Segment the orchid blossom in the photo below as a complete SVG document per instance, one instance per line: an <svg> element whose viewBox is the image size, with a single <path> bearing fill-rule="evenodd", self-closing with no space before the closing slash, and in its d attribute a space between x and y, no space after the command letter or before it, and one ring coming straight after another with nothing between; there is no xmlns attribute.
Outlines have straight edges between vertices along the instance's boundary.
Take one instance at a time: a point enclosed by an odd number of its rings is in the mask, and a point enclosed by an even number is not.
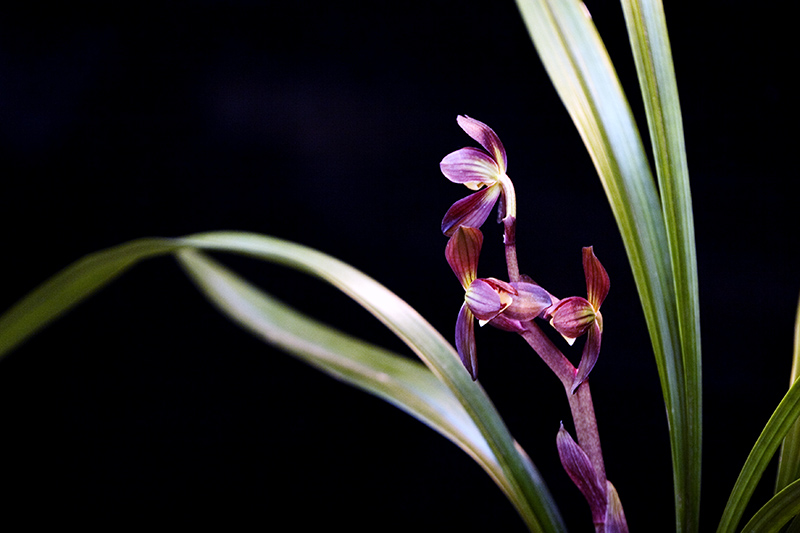
<svg viewBox="0 0 800 533"><path fill-rule="evenodd" d="M580 336L588 331L587 338L572 388L572 393L587 379L599 356L603 326L603 322L600 308L609 291L610 283L608 274L594 254L592 247L583 247L583 265L586 281L588 298L576 297L569 297L557 302L549 313L552 326L571 344Z"/></svg>
<svg viewBox="0 0 800 533"><path fill-rule="evenodd" d="M444 217L442 223L442 232L449 237L461 226L479 228L485 222L498 199L501 199L498 215L498 221L516 218L516 203L513 185L506 173L506 152L499 138L488 125L466 116L458 116L457 120L460 127L484 148L466 147L449 154L441 161L440 166L442 172L451 182L463 184L470 189L477 191L453 204Z"/></svg>
<svg viewBox="0 0 800 533"><path fill-rule="evenodd" d="M479 228L459 226L455 231L448 242L445 253L448 262L465 291L465 297L457 318L455 342L456 348L462 362L473 379L477 379L477 368L476 347L474 333L474 319L477 318L482 326L489 323L503 330L518 332L523 330L522 322L531 320L539 315L552 304L549 293L537 285L526 282L509 283L495 278L477 278L477 264L483 241L483 236Z"/></svg>

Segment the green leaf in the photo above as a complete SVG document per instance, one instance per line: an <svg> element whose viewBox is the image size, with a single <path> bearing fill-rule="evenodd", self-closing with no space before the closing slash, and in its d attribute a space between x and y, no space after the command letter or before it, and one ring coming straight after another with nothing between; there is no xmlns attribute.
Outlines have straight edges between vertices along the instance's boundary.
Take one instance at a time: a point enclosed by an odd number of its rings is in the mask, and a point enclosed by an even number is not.
<svg viewBox="0 0 800 533"><path fill-rule="evenodd" d="M201 249L224 251L247 255L284 265L320 278L339 289L369 311L410 347L440 381L448 387L476 425L486 440L507 480L509 489L516 497L512 501L532 531L562 531L564 527L551 499L529 460L515 442L496 410L480 386L471 379L451 345L409 305L374 280L348 265L327 255L300 245L265 236L246 233L217 232L187 237L181 241Z"/></svg>
<svg viewBox="0 0 800 533"><path fill-rule="evenodd" d="M690 217L685 212L688 188L684 186L685 171L668 178L672 197L664 199L672 203L682 201L683 205L664 207L674 218L668 235L661 202L634 119L608 55L584 5L576 0L516 0L542 62L585 144L599 175L618 225L633 272L652 342L668 416L675 486L676 524L679 531L696 529L700 479L700 384L699 331L696 320L696 285L690 282L696 274ZM664 129L664 139L668 144L666 166L673 165L672 156L680 160L682 147L673 145L680 131L672 126ZM674 120L674 101L666 100L662 119ZM675 274L681 275L680 283L690 285L677 287ZM674 262L670 255L671 244L676 248ZM682 307L679 314L678 299Z"/></svg>
<svg viewBox="0 0 800 533"><path fill-rule="evenodd" d="M751 451L735 484L725 508L716 533L730 533L734 532L757 485L766 467L784 438L792 427L800 414L800 379L793 384L772 415Z"/></svg>
<svg viewBox="0 0 800 533"><path fill-rule="evenodd" d="M210 297L241 324L256 329L261 336L274 335L271 341L293 346L293 354L318 355L314 364L324 365L327 372L388 399L417 416L461 446L481 464L507 495L532 531L556 532L566 529L545 486L527 455L512 438L494 407L480 386L471 380L450 344L411 307L384 287L355 269L329 256L296 244L255 234L219 232L174 239L141 239L89 255L63 270L24 298L0 318L0 357L142 259L174 252ZM276 303L227 271L191 252L191 248L223 251L256 257L303 271L329 282L357 301L391 329L421 358L429 370L403 362L385 352L317 324ZM328 346L308 340L300 347L302 327L310 327ZM281 317L289 321L282 333L269 320ZM353 359L341 359L353 350Z"/></svg>
<svg viewBox="0 0 800 533"><path fill-rule="evenodd" d="M459 446L483 467L510 499L515 498L495 457L481 433L451 392L423 365L345 334L304 315L256 288L228 269L194 250L185 250L177 253L179 262L209 300L229 318L268 343L286 351L339 380L362 389L383 399L417 418Z"/></svg>
<svg viewBox="0 0 800 533"><path fill-rule="evenodd" d="M688 449L694 451L685 467L688 473L697 473L687 479L686 497L675 498L679 516L683 515L683 529L696 530L699 526L702 437L702 375L697 264L691 196L681 111L662 0L622 0L622 4L643 98L656 167L674 279L682 361L685 379L686 414L689 431L685 433Z"/></svg>
<svg viewBox="0 0 800 533"><path fill-rule="evenodd" d="M796 421L785 438L781 448L779 459L775 491L776 494L785 487L795 480L800 479L800 421ZM800 374L800 303L799 301L796 316L794 335L794 339L793 360L790 379L790 385L796 382Z"/></svg>
<svg viewBox="0 0 800 533"><path fill-rule="evenodd" d="M168 239L142 239L133 241L102 251L88 255L69 266L45 282L21 300L0 317L0 358L31 336L31 335L51 322L139 262L144 259L169 253L178 247L176 241Z"/></svg>
<svg viewBox="0 0 800 533"><path fill-rule="evenodd" d="M779 492L764 505L742 529L742 533L777 533L790 520L800 512L800 479L789 484Z"/></svg>

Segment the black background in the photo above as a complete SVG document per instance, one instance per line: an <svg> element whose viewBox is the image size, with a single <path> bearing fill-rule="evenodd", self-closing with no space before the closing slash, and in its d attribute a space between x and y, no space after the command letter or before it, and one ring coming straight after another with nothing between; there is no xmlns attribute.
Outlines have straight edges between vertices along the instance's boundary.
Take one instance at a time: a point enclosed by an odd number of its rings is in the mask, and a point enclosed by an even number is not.
<svg viewBox="0 0 800 533"><path fill-rule="evenodd" d="M468 114L493 126L506 146L520 205L518 236L521 268L560 297L585 291L579 248L593 244L613 283L605 304L603 352L591 379L609 477L619 490L633 532L673 530L670 462L665 414L648 337L621 240L591 162L533 49L514 2L263 2L241 1L38 5L0 11L0 220L3 230L1 309L7 308L43 280L87 253L142 236L173 236L230 228L264 233L307 244L347 261L397 292L450 338L463 293L444 260L441 216L466 190L447 181L437 169L443 155L473 142L456 126L456 114ZM207 305L170 258L145 262L0 362L2 517L84 523L142 520L251 522L268 529L297 530L343 526L351 531L409 530L524 531L516 512L481 469L448 441L381 401L337 382L244 334ZM792 147L788 58L772 13L761 13L746 2L666 3L683 111L696 220L704 347L705 431L703 530L713 530L736 476L757 435L787 387L800 268ZM488 328L478 331L481 382L544 476L572 531L591 531L590 514L558 463L554 435L569 411L558 382L518 338ZM407 354L407 350L364 311L320 282L248 259L219 258L293 305L349 332ZM646 137L641 102L619 3L587 1ZM500 229L488 223L480 276L503 275ZM767 499L775 468L755 499Z"/></svg>

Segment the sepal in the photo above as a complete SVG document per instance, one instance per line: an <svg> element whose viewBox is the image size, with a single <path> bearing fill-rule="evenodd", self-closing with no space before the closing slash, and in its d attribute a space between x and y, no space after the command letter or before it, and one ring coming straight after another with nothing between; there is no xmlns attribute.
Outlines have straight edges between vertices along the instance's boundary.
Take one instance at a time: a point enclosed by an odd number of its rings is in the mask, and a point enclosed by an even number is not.
<svg viewBox="0 0 800 533"><path fill-rule="evenodd" d="M456 332L455 340L456 348L463 365L469 373L473 380L477 380L477 363L476 346L474 334L474 316L465 302L461 307L458 316L456 324Z"/></svg>
<svg viewBox="0 0 800 533"><path fill-rule="evenodd" d="M465 227L459 226L446 245L445 254L448 263L464 289L466 290L477 277L477 269L479 257L483 241L483 235L479 229L472 227Z"/></svg>
<svg viewBox="0 0 800 533"><path fill-rule="evenodd" d="M615 488L611 482L607 481L607 497L608 501L606 514L605 533L629 533L626 519L622 505L617 492Z"/></svg>

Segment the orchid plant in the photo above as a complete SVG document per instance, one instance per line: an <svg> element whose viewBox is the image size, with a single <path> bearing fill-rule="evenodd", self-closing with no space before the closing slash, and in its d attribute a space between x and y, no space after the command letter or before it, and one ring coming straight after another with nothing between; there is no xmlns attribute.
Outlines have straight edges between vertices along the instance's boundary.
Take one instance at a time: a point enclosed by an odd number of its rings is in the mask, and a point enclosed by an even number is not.
<svg viewBox="0 0 800 533"><path fill-rule="evenodd" d="M589 379L601 353L603 326L601 308L610 288L609 276L590 245L581 251L587 295L558 298L520 271L515 222L524 211L507 172L507 152L493 128L469 116L459 116L456 123L481 147L468 146L448 154L439 165L448 180L473 191L453 204L442 219L446 260L465 292L455 323L454 347L415 310L379 283L343 262L298 244L252 233L214 232L183 237L135 240L85 257L54 276L0 316L0 357L143 259L172 254L208 300L245 329L335 377L382 398L409 413L458 445L489 474L531 531L563 531L565 527L558 508L532 462L511 434L478 381L478 344L482 353L493 351L474 327L488 325L521 337L562 383L571 412L575 439L563 425L552 437L566 475L584 496L596 532L627 532L623 497L607 478ZM543 64L592 157L622 236L651 338L669 424L676 531L699 531L702 439L702 387L698 287L691 199L680 109L663 9L660 0L621 0L645 106L655 165L655 180L627 100L603 44L584 5L576 0L518 0L518 6ZM718 533L737 531L766 466L782 444L774 495L746 521L742 531L778 531L789 523L789 531L800 531L800 457L800 386L794 381L800 372L800 316L799 312L791 387L776 409L743 466L718 525ZM206 252L230 252L284 265L325 280L362 305L408 345L421 362L415 362L340 332L286 306L209 257ZM497 205L507 272L499 277L478 277L479 258L485 245L482 228ZM575 342L582 346L580 354L572 353Z"/></svg>

